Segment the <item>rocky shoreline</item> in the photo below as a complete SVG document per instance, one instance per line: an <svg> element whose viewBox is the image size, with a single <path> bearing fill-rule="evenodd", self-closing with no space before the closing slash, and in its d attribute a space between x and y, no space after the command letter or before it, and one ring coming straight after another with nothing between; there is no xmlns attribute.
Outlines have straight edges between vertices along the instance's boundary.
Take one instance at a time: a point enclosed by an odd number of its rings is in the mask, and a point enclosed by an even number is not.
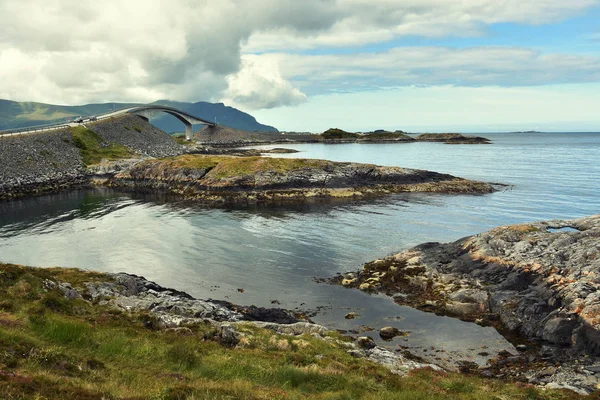
<svg viewBox="0 0 600 400"><path fill-rule="evenodd" d="M335 277L329 282L369 292L381 292L393 297L396 303L481 324L494 326L517 344L522 353L507 355L480 373L513 376L530 382L566 386L590 393L600 382L595 370L600 371L600 285L597 274L600 267L600 215L567 221L550 221L502 227L448 244L426 243L401 253L368 263L360 271Z"/></svg>
<svg viewBox="0 0 600 400"><path fill-rule="evenodd" d="M272 331L280 335L297 337L307 335L326 341L332 340L328 335L333 332L326 327L310 322L306 317L278 308L265 308L253 306L241 306L222 301L196 299L185 292L163 287L142 277L125 273L101 274L102 278L79 283L79 288L61 280L48 279L43 283L47 290L59 290L67 300L77 299L102 306L108 306L120 312L147 315L143 324L148 328L186 333L187 326L207 324L213 327L216 335L214 339L229 347L243 346L248 339L242 328L249 325ZM340 342L353 357L364 358L388 368L394 374L405 375L414 369L429 368L438 371L443 370L435 365L416 361L406 358L401 354L376 345L370 338L363 337L353 342Z"/></svg>
<svg viewBox="0 0 600 400"><path fill-rule="evenodd" d="M195 140L202 145L214 147L227 147L232 148L246 146L281 144L315 143L330 144L361 143L370 144L432 142L438 142L448 144L491 144L490 140L486 138L456 133L448 133L411 135L401 132L378 131L365 133L355 133L347 132L337 129L331 129L321 134L317 134L293 132L280 133L266 132L247 132L225 127L210 127L200 131L195 136Z"/></svg>
<svg viewBox="0 0 600 400"><path fill-rule="evenodd" d="M411 192L483 194L496 191L492 185L429 171L351 163L343 163L320 160L217 156L186 155L167 159L151 159L133 163L129 166L115 170L114 163L107 164L105 168L96 169L96 176L92 181L94 185L139 191L158 191L177 195L185 199L212 205L263 204L333 199L350 199L380 196L392 193Z"/></svg>

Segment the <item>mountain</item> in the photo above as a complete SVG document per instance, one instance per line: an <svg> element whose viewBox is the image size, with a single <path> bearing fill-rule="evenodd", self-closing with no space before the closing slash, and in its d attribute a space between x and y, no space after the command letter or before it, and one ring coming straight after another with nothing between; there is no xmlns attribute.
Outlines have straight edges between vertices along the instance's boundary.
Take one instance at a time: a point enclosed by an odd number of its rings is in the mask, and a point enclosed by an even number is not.
<svg viewBox="0 0 600 400"><path fill-rule="evenodd" d="M254 117L250 115L232 107L226 106L222 103L216 103L202 102L192 103L178 102L166 100L160 100L152 103L176 108L209 121L214 121L220 125L247 131L274 132L279 132L276 128L258 123ZM165 114L158 114L159 117L152 119L152 123L159 128L167 132L182 132L183 130L181 123L173 117Z"/></svg>
<svg viewBox="0 0 600 400"><path fill-rule="evenodd" d="M115 109L131 107L140 103L111 103L91 104L79 106L67 106L30 102L18 102L0 99L0 130L25 127L52 123L69 121L78 116L90 116L105 113ZM150 104L158 104L177 108L209 121L215 121L219 124L233 128L249 131L278 132L276 128L258 123L254 117L237 109L218 103L199 102L195 103L177 102L165 100L161 100ZM157 113L155 118L150 119L152 123L161 129L169 133L178 132L183 132L184 128L180 121L169 115L162 113Z"/></svg>

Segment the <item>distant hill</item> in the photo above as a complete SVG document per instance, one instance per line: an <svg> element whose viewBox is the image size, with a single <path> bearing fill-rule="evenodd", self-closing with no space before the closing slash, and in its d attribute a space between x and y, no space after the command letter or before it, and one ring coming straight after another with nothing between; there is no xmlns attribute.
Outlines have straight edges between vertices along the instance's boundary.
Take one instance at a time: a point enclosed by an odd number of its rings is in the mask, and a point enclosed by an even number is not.
<svg viewBox="0 0 600 400"><path fill-rule="evenodd" d="M237 129L253 132L253 131L266 132L279 132L275 127L258 123L254 117L235 108L226 106L222 103L199 102L193 103L177 102L165 100L161 100L154 103L180 109L194 115L210 121L215 121L221 125ZM152 123L161 129L167 132L182 132L183 130L180 122L173 117L166 115L157 114L161 117L152 120Z"/></svg>
<svg viewBox="0 0 600 400"><path fill-rule="evenodd" d="M0 99L0 130L32 126L58 122L64 122L72 119L77 116L88 116L100 114L114 110L134 106L140 103L111 103L91 104L79 106L65 106L31 102L18 102ZM250 131L277 132L276 128L258 123L254 117L237 109L218 103L199 102L195 103L177 102L165 100L161 100L151 104L158 104L177 108L207 120L216 122L221 125L243 130ZM183 132L184 128L180 121L171 116L158 112L151 121L154 125L167 132Z"/></svg>

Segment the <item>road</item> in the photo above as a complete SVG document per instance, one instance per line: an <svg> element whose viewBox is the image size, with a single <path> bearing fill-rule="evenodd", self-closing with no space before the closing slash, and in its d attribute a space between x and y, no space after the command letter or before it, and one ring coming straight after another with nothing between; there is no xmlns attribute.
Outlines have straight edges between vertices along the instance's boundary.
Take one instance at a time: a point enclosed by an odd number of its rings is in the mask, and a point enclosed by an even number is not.
<svg viewBox="0 0 600 400"><path fill-rule="evenodd" d="M15 136L37 132L41 132L54 130L66 128L71 127L75 127L83 125L87 122L90 122L89 119L87 121L80 123L71 122L65 123L59 123L43 125L3 131L0 131L0 136L3 137ZM96 116L97 120L102 120L107 118L119 116L124 114L137 107L131 107L122 109L99 115Z"/></svg>

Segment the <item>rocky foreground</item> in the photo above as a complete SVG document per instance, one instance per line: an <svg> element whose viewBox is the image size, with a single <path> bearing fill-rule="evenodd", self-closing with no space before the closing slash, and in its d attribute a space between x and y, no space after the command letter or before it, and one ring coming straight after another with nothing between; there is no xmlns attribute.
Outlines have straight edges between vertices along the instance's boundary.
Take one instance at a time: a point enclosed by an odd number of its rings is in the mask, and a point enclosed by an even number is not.
<svg viewBox="0 0 600 400"><path fill-rule="evenodd" d="M262 399L310 398L419 399L536 398L568 399L580 397L572 393L556 391L542 392L536 388L444 372L434 365L406 359L399 352L376 346L371 338L363 337L354 341L324 327L303 321L285 310L238 306L228 303L195 299L186 293L162 287L141 277L125 274L103 274L80 270L31 268L0 263L0 384L4 399L202 399L227 398Z"/></svg>
<svg viewBox="0 0 600 400"><path fill-rule="evenodd" d="M134 160L129 164L120 162L117 169L114 163L92 167L95 174L94 184L125 189L162 191L200 202L211 204L244 204L301 201L312 199L358 198L404 192L461 193L481 194L495 191L490 184L462 179L449 175L429 171L353 163L344 163L321 160L295 159L282 159L262 157L242 157L185 155L166 159Z"/></svg>
<svg viewBox="0 0 600 400"><path fill-rule="evenodd" d="M493 325L521 345L522 354L509 356L485 372L517 375L532 382L568 386L590 391L600 383L600 334L600 215L580 219L567 221L551 221L501 227L451 243L426 243L401 253L365 264L362 270L334 278L332 282L366 291L379 291L391 296L399 304L479 323ZM527 344L525 339L534 341Z"/></svg>
<svg viewBox="0 0 600 400"><path fill-rule="evenodd" d="M83 283L85 289L78 290L68 283L48 280L44 284L49 288L58 288L68 299L84 299L100 305L107 305L117 310L132 313L147 313L152 317L145 322L158 329L186 330L185 326L192 326L196 324L208 324L215 328L220 342L230 347L234 347L248 341L240 327L250 325L280 334L291 336L311 335L324 340L331 331L323 326L308 322L302 315L295 315L283 309L236 305L228 302L196 299L184 292L163 287L142 277L123 273L106 275L107 280ZM413 369L428 367L440 371L439 367L406 359L401 355L378 346L369 338L363 338L355 343L347 342L342 345L355 357L365 358L389 368L393 373L405 375Z"/></svg>

